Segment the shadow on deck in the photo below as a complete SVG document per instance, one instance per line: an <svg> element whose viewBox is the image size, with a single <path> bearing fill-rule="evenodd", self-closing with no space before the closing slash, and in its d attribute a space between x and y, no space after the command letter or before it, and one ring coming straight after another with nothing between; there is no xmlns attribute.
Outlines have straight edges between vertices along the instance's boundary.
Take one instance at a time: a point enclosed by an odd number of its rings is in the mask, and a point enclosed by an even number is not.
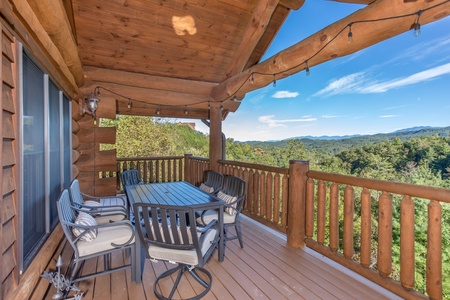
<svg viewBox="0 0 450 300"><path fill-rule="evenodd" d="M288 246L284 235L267 228L248 218L242 217L242 226L244 237L244 249L240 248L236 240L228 242L223 263L217 262L217 254L207 263L206 268L213 274L213 284L211 290L203 299L349 299L401 299L390 292L307 248L303 249L298 249ZM160 262L156 263L146 260L143 276L142 284L138 285L132 282L130 270L116 272L79 283L78 287L85 293L82 299L156 299L153 290L153 283L157 275L173 265ZM41 280L33 295L33 299L50 299L55 291L54 287ZM174 298L177 299L195 296L195 285L183 278L177 293ZM103 259L87 261L82 270L89 273L96 268L103 269ZM118 266L130 258L118 253L112 256L112 266ZM70 245L61 245L63 260L69 262L71 253Z"/></svg>

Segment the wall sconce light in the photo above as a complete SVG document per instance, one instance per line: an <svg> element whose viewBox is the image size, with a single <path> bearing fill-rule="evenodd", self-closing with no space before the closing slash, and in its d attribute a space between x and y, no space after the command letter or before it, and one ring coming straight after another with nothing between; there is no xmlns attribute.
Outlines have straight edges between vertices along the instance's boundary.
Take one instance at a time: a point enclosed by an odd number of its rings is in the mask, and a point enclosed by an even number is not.
<svg viewBox="0 0 450 300"><path fill-rule="evenodd" d="M96 110L98 109L98 105L100 100L95 96L95 94L99 95L100 94L99 87L98 87L93 91L95 92L91 93L82 105L82 114L84 114L86 113L92 116L93 116L95 122L96 118Z"/></svg>

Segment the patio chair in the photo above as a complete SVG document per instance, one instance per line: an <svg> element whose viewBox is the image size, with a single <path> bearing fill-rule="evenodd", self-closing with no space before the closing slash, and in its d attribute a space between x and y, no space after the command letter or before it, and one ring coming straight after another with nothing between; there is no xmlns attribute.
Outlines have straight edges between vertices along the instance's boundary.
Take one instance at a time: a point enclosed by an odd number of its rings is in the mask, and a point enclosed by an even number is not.
<svg viewBox="0 0 450 300"><path fill-rule="evenodd" d="M120 174L123 187L124 187L127 185L133 185L140 184L144 183L142 179L140 179L138 170L134 169L130 169L125 171Z"/></svg>
<svg viewBox="0 0 450 300"><path fill-rule="evenodd" d="M135 218L140 220L136 224L137 233L142 243L146 250L146 256L155 262L160 260L178 264L177 266L162 273L155 280L153 289L155 294L158 299L171 299L177 289L183 274L190 274L199 285L198 289L203 291L191 299L199 299L206 295L210 289L212 284L212 275L203 267L218 245L219 239L218 223L215 219L205 227L188 226L188 224L195 224L195 212L193 208L182 206L171 206L158 204L140 203L135 203L133 207ZM157 283L177 272L177 275L170 292L162 290ZM172 284L172 280L169 279L164 281Z"/></svg>
<svg viewBox="0 0 450 300"><path fill-rule="evenodd" d="M69 193L66 188L61 194L57 202L58 216L65 235L74 251L73 260L68 271L70 275L69 279L71 283L76 282L97 276L111 273L115 271L131 268L131 276L133 281L136 281L135 266L137 262L135 258L135 238L134 229L131 223L127 220L104 224L97 224L92 216L82 212L77 216L71 204ZM97 273L85 274L78 276L81 265L88 259L104 255L104 270ZM120 267L111 268L110 262L111 252L126 250L131 250L130 264L124 265Z"/></svg>
<svg viewBox="0 0 450 300"><path fill-rule="evenodd" d="M223 214L224 230L225 236L224 241L232 240L237 238L239 241L240 247L243 248L243 241L239 217L245 201L247 190L247 182L239 177L233 176L225 176L223 188L217 193L217 197L225 201L226 201L225 210ZM210 220L218 219L218 210L208 210L202 212L201 216L197 218L197 223L205 225L212 221ZM234 226L236 231L236 235L230 236L227 229L232 226Z"/></svg>
<svg viewBox="0 0 450 300"><path fill-rule="evenodd" d="M128 214L127 202L125 198L121 196L98 197L85 194L80 191L79 183L77 179L74 179L69 187L70 199L73 207L79 212L87 213L95 217L97 223L101 224L116 221L120 221L128 218L129 212Z"/></svg>
<svg viewBox="0 0 450 300"><path fill-rule="evenodd" d="M222 188L224 177L222 174L214 171L208 170L210 171L206 171L206 180L205 182L200 184L200 189L201 189L206 192L212 194L217 194L220 189Z"/></svg>

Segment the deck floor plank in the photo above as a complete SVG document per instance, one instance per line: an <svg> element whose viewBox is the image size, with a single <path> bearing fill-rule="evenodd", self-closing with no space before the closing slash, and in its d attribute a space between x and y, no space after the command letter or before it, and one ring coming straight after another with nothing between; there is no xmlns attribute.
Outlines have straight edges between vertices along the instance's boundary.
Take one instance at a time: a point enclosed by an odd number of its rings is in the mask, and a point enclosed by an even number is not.
<svg viewBox="0 0 450 300"><path fill-rule="evenodd" d="M252 299L374 299L389 299L394 298L382 288L372 283L366 284L367 282L333 262L309 249L299 249L288 246L284 235L273 231L245 217L242 221L244 239L244 249L240 248L237 240L227 242L225 262L219 263L217 259L217 250L204 267L213 275L213 282L211 290L204 298L205 300ZM174 265L163 262L153 262L147 259L143 271L142 284L137 284L131 281L131 270L119 271L108 275L104 275L77 283L81 291L85 292L83 299L156 299L153 290L153 285L157 276ZM195 281L189 277L183 279L173 299L192 296L200 290ZM89 260L83 265L82 273L86 274L96 269L103 270L103 258ZM112 263L113 267L129 262L130 258L120 251L112 255ZM165 292L170 291L175 275L160 282L160 288ZM64 260L71 254L70 246L65 246L63 250ZM48 288L46 299L54 293L54 289ZM38 289L42 291L43 287L39 285Z"/></svg>

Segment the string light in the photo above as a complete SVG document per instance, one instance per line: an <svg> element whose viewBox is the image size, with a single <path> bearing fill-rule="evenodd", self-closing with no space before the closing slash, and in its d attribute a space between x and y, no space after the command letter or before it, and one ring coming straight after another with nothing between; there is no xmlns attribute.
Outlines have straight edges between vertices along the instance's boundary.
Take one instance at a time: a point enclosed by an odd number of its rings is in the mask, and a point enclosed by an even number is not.
<svg viewBox="0 0 450 300"><path fill-rule="evenodd" d="M421 33L421 26L419 22L419 21L422 11L418 11L417 14L417 18L414 26L414 30L413 33L414 37L419 37Z"/></svg>
<svg viewBox="0 0 450 300"><path fill-rule="evenodd" d="M129 97L128 108L129 109L131 109L132 105L131 99Z"/></svg>
<svg viewBox="0 0 450 300"><path fill-rule="evenodd" d="M185 107L184 114L187 115L189 114L189 111L187 105L185 105Z"/></svg>
<svg viewBox="0 0 450 300"><path fill-rule="evenodd" d="M349 26L348 39L348 43L352 43L353 41L352 25L352 23L350 23Z"/></svg>
<svg viewBox="0 0 450 300"><path fill-rule="evenodd" d="M348 24L343 28L322 47L319 50L304 61L279 73L266 73L252 72L242 84L238 87L234 93L227 94L235 96L231 99L227 95L227 99L214 101L221 104L226 101L236 101L236 95L249 80L251 84L254 84L254 74L256 73L263 76L272 75L273 77L273 87L276 87L276 75L290 71L299 67L303 64L306 64L305 72L308 77L310 73L308 62L310 60L320 53L331 43L349 26L349 30L347 35L348 43L353 43L353 38L352 25L359 23L371 23L395 19L410 17L416 15L417 17L413 29L413 33L415 37L420 36L421 32L420 17L423 12L433 9L449 2L450 0L445 0L445 1L416 12L407 14L375 19L354 21ZM200 104L208 102L208 109L210 109L210 100L206 101L201 101L185 105L184 113L189 114L188 106ZM151 105L158 105L157 114L159 114L160 109L159 104L133 99L135 101ZM128 98L105 88L104 89L121 97ZM100 95L100 85L96 89L98 98ZM168 104L167 106L179 106L177 105L172 105ZM219 109L223 110L222 104Z"/></svg>
<svg viewBox="0 0 450 300"><path fill-rule="evenodd" d="M160 105L157 106L156 114L159 115L160 115Z"/></svg>

